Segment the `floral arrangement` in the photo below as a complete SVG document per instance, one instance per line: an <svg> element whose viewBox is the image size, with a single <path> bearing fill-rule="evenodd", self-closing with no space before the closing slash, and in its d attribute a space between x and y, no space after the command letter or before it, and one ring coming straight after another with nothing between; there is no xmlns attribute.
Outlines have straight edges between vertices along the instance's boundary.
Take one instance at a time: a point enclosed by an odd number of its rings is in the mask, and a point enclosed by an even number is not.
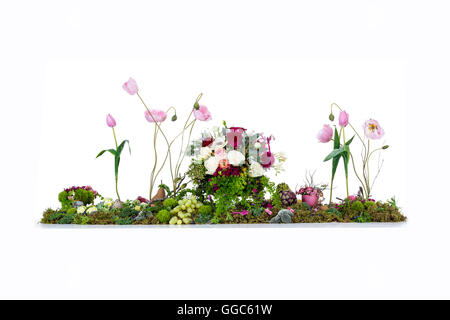
<svg viewBox="0 0 450 320"><path fill-rule="evenodd" d="M331 160L331 178L329 184L314 184L314 173L306 176L305 183L299 188L291 189L287 183L276 184L272 179L284 170L283 165L287 159L284 153L273 151L275 136L241 127L229 126L224 120L222 126L203 131L197 139L191 139L196 122L212 121L212 115L207 106L200 104L203 94L198 95L191 107L185 110L187 114L177 134L170 138L163 124L169 120L174 126L180 114L174 106L164 110L149 107L144 100L136 81L131 78L121 86L130 96L136 96L144 109L144 118L150 125L150 135L153 157L150 161L148 198L138 195L135 200L121 200L118 186L119 166L123 149L127 145L131 156L130 141L124 140L119 144L116 133L117 121L110 113L106 117L106 125L113 130L114 146L98 152L97 159L107 152L114 157L114 178L116 198L104 198L90 186L64 188L57 197L62 207L55 210L47 208L40 223L53 224L113 224L117 225L152 224L182 225L191 224L266 223L375 222L400 222L405 220L394 197L386 202L373 200L373 187L381 169L381 164L375 174L369 169L372 155L387 149L388 145L374 146L375 142L384 136L385 132L378 121L370 119L363 123L361 133L349 122L350 115L335 103L331 104L330 124L324 124L317 136L319 142L325 144L332 141L332 151L324 158L325 163ZM335 202L333 196L334 181L338 166L342 161L346 180L346 195ZM351 194L349 163L360 185L357 194ZM357 140L361 148L361 169L357 169L353 152ZM170 182L157 184L158 178L165 169ZM182 164L186 157L191 158L187 172L182 172ZM333 126L335 108L339 110L338 124ZM329 189L329 203L325 204L324 192ZM161 143L165 148L162 155L156 150Z"/></svg>
<svg viewBox="0 0 450 320"><path fill-rule="evenodd" d="M278 174L282 169L282 165L287 159L282 153L273 153L271 149L271 143L274 139L273 136L266 136L262 133L248 132L244 127L227 127L225 122L222 128L217 127L209 132L204 132L201 138L192 142L190 150L193 157L188 174L194 186L196 196L211 203L216 207L214 221L218 223L221 215L225 215L228 220L232 219L232 214L244 215L261 211L266 194L270 194L275 202L279 200L275 191L275 184L265 176L268 171L273 170Z"/></svg>

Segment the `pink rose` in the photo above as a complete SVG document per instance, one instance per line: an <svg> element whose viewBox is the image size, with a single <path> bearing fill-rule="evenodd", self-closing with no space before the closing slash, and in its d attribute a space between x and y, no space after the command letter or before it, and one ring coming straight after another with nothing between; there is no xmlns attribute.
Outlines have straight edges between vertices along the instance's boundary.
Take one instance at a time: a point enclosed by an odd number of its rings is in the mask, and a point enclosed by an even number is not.
<svg viewBox="0 0 450 320"><path fill-rule="evenodd" d="M162 122L166 120L167 116L167 115L164 111L160 110L150 110L151 114L150 115L149 111L145 111L145 117L147 120L147 121L152 123L156 121L157 122Z"/></svg>
<svg viewBox="0 0 450 320"><path fill-rule="evenodd" d="M344 112L346 111L341 111L339 117L339 124L341 127L345 127L347 126L349 121L349 117L348 113Z"/></svg>
<svg viewBox="0 0 450 320"><path fill-rule="evenodd" d="M108 114L106 118L106 122L109 127L114 128L116 126L116 122L114 118L111 114Z"/></svg>
<svg viewBox="0 0 450 320"><path fill-rule="evenodd" d="M130 77L128 81L123 84L123 86L122 86L125 91L131 95L133 95L137 93L138 91L138 89L136 81L132 78Z"/></svg>
<svg viewBox="0 0 450 320"><path fill-rule="evenodd" d="M211 115L207 107L203 105L200 105L198 111L196 108L194 111L194 116L197 120L202 121L208 121L212 119Z"/></svg>
<svg viewBox="0 0 450 320"><path fill-rule="evenodd" d="M365 122L363 126L364 132L366 137L370 139L379 139L384 136L384 131L376 120L372 119L370 119Z"/></svg>
<svg viewBox="0 0 450 320"><path fill-rule="evenodd" d="M331 141L333 135L333 131L329 124L325 124L321 130L319 132L317 136L319 142L323 143L327 143L330 141Z"/></svg>
<svg viewBox="0 0 450 320"><path fill-rule="evenodd" d="M224 148L218 147L220 148L217 148L214 152L215 157L217 157L219 159L223 159L227 157L226 152Z"/></svg>

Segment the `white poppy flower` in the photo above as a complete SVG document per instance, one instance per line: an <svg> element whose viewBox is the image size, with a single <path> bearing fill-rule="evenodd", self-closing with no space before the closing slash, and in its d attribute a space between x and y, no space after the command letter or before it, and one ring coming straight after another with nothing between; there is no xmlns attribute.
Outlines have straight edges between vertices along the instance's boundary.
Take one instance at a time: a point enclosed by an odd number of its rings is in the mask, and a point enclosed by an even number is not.
<svg viewBox="0 0 450 320"><path fill-rule="evenodd" d="M214 157L211 157L205 161L204 165L207 170L206 174L212 175L217 169L219 165L219 161L218 159Z"/></svg>
<svg viewBox="0 0 450 320"><path fill-rule="evenodd" d="M231 150L233 151L228 152L227 157L230 164L234 166L238 166L242 165L245 160L245 156L240 152L235 150Z"/></svg>

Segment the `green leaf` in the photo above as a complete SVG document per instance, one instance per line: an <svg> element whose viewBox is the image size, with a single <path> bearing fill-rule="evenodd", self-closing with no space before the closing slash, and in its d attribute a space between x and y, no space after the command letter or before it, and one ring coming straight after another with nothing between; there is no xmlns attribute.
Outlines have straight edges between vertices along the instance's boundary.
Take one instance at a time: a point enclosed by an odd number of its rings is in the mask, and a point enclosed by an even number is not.
<svg viewBox="0 0 450 320"><path fill-rule="evenodd" d="M339 163L340 157L341 156L337 156L333 158L332 165L332 180L334 180L334 177ZM339 134L335 126L334 141L334 150L339 150L340 148L340 141Z"/></svg>
<svg viewBox="0 0 450 320"><path fill-rule="evenodd" d="M95 157L97 158L104 154L105 152L109 152L115 156L116 156L116 150L112 149L107 149L109 150L103 150Z"/></svg>
<svg viewBox="0 0 450 320"><path fill-rule="evenodd" d="M346 146L349 146L353 140L355 136L355 134L352 138L345 143Z"/></svg>
<svg viewBox="0 0 450 320"><path fill-rule="evenodd" d="M345 152L345 148L344 147L340 147L340 148L334 150L324 159L324 163L325 162L332 159L332 158L339 157Z"/></svg>
<svg viewBox="0 0 450 320"><path fill-rule="evenodd" d="M128 140L124 140L124 142L123 140L119 146L118 145L117 151L117 155L120 157L122 151L124 147L125 143L128 143L129 151L131 155L131 150L129 141Z"/></svg>

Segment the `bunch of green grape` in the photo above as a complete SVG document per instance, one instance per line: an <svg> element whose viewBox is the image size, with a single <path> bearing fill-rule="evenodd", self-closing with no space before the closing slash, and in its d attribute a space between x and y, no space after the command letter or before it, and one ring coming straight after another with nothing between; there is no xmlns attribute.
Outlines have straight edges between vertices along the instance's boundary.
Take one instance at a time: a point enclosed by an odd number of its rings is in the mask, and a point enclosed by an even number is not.
<svg viewBox="0 0 450 320"><path fill-rule="evenodd" d="M203 204L198 201L196 197L191 196L178 201L178 205L170 211L174 216L170 219L169 224L173 225L177 224L179 225L183 224L188 224L192 223L191 214L197 211Z"/></svg>

